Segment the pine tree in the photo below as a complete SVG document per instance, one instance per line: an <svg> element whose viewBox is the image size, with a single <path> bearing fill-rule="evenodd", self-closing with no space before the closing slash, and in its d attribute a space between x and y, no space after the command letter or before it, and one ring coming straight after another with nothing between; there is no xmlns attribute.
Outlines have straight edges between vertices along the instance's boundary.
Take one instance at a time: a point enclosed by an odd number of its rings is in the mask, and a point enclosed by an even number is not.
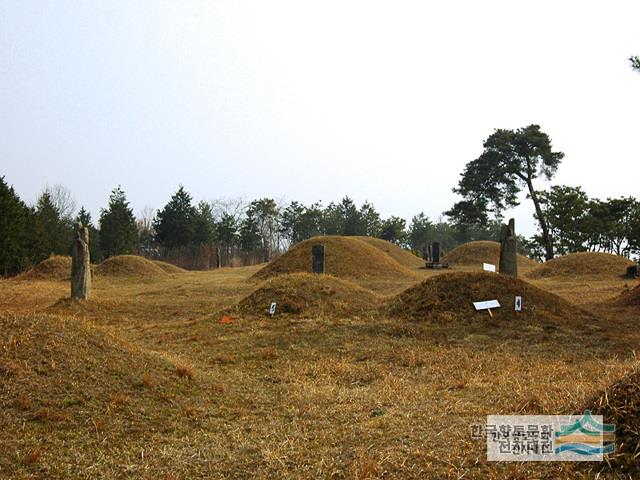
<svg viewBox="0 0 640 480"><path fill-rule="evenodd" d="M171 248L193 244L195 228L194 221L197 215L196 209L192 204L192 199L189 193L185 190L183 186L180 186L176 193L172 196L170 200L161 211L159 211L154 222L154 226L156 233L156 239L160 245L167 248Z"/></svg>
<svg viewBox="0 0 640 480"><path fill-rule="evenodd" d="M109 204L107 209L102 209L100 217L100 244L103 256L108 257L116 255L137 253L138 247L138 237L135 219L133 212L129 205L124 191L119 186L112 191L109 200Z"/></svg>
<svg viewBox="0 0 640 480"><path fill-rule="evenodd" d="M45 191L38 199L35 212L34 224L35 246L35 255L38 260L42 260L52 254L65 255L70 255L73 238L73 226L71 220L67 218L63 218L58 208L54 203L49 192Z"/></svg>
<svg viewBox="0 0 640 480"><path fill-rule="evenodd" d="M28 265L30 258L29 244L28 239L30 223L30 211L11 187L5 182L4 177L0 177L0 273L5 276L16 273Z"/></svg>

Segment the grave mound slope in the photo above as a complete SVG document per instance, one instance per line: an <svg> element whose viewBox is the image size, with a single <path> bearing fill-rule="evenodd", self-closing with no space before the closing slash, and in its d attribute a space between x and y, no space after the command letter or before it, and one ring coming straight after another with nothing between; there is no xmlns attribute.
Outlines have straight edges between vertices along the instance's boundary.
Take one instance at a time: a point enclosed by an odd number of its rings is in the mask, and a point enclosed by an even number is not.
<svg viewBox="0 0 640 480"><path fill-rule="evenodd" d="M182 273L186 272L186 270L171 263L159 260L152 260L153 263L159 267L164 271L169 274L173 274Z"/></svg>
<svg viewBox="0 0 640 480"><path fill-rule="evenodd" d="M592 318L589 314L559 297L517 278L499 274L483 272L451 272L432 277L402 292L388 301L387 308L391 315L416 320L460 320L487 319L489 314L485 311L476 311L472 302L498 300L502 307L492 310L495 319L542 321L550 320L562 323L573 322ZM515 296L522 296L522 311L517 314L514 310Z"/></svg>
<svg viewBox="0 0 640 480"><path fill-rule="evenodd" d="M102 456L95 449L95 439L118 438L123 442L134 441L137 432L147 432L166 421L168 405L166 398L174 398L178 410L185 396L194 393L190 383L179 377L177 366L158 356L145 351L81 319L48 315L18 315L0 314L0 407L4 413L0 417L0 437L5 453L12 456L17 469L27 452L27 447L40 444L46 438L47 447L66 457L66 461L73 465L72 456L79 455L90 459L96 464ZM51 462L55 460L43 452L43 462Z"/></svg>
<svg viewBox="0 0 640 480"><path fill-rule="evenodd" d="M619 296L613 300L613 304L621 306L633 306L637 307L640 306L640 285L638 285L633 288L623 293Z"/></svg>
<svg viewBox="0 0 640 480"><path fill-rule="evenodd" d="M143 257L134 255L121 255L108 258L95 268L95 274L100 277L127 278L159 279L169 276L162 268L153 262Z"/></svg>
<svg viewBox="0 0 640 480"><path fill-rule="evenodd" d="M624 478L638 478L640 474L640 466L637 462L637 457L640 451L640 370L635 369L602 391L597 393L586 403L585 410L590 410L593 415L603 415L603 423L615 424L615 452L607 458L609 465L615 471L625 472Z"/></svg>
<svg viewBox="0 0 640 480"><path fill-rule="evenodd" d="M272 301L277 303L276 315L340 317L341 316L366 315L374 312L380 304L380 296L351 282L328 275L320 275L305 273L294 273L281 275L268 280L255 291L243 299L238 305L238 310L242 313L250 315L267 315Z"/></svg>
<svg viewBox="0 0 640 480"><path fill-rule="evenodd" d="M579 252L557 257L537 267L526 275L531 278L567 277L580 276L595 276L620 277L625 275L627 267L634 264L631 260L614 254L599 252Z"/></svg>
<svg viewBox="0 0 640 480"><path fill-rule="evenodd" d="M425 262L422 258L418 257L412 253L392 243L382 239L372 237L360 236L353 237L368 243L389 255L392 258L402 265L411 268L424 266Z"/></svg>
<svg viewBox="0 0 640 480"><path fill-rule="evenodd" d="M456 247L444 255L443 261L447 262L452 265L469 266L477 266L481 268L483 263L491 263L498 267L500 255L500 243L493 241L472 241ZM537 263L523 255L517 254L518 268L524 268L535 267Z"/></svg>
<svg viewBox="0 0 640 480"><path fill-rule="evenodd" d="M71 276L71 267L72 261L70 256L63 256L53 255L17 277L18 279L31 280L68 280Z"/></svg>
<svg viewBox="0 0 640 480"><path fill-rule="evenodd" d="M260 280L272 278L279 275L298 272L312 273L312 260L311 249L314 244L323 244L325 248L325 273L336 277L357 280L397 280L401 281L414 280L418 278L416 274L406 267L400 264L381 250L357 238L336 236L318 236L296 244L285 253L254 274L252 278Z"/></svg>

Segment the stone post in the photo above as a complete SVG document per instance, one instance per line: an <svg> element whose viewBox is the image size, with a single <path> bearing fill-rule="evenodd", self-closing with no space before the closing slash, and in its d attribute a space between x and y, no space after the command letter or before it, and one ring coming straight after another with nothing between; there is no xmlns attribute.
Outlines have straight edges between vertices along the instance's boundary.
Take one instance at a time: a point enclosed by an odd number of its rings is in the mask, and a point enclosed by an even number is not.
<svg viewBox="0 0 640 480"><path fill-rule="evenodd" d="M312 245L312 269L313 273L320 274L324 273L324 245L320 244Z"/></svg>
<svg viewBox="0 0 640 480"><path fill-rule="evenodd" d="M76 236L72 251L71 293L72 302L78 299L84 300L88 300L91 287L91 269L89 247L89 236L88 229L78 222L76 229Z"/></svg>
<svg viewBox="0 0 640 480"><path fill-rule="evenodd" d="M440 243L438 242L432 242L432 261L435 265L440 263Z"/></svg>
<svg viewBox="0 0 640 480"><path fill-rule="evenodd" d="M508 224L501 224L500 240L501 246L500 251L499 272L513 277L517 277L517 238L515 232L515 219L510 219Z"/></svg>

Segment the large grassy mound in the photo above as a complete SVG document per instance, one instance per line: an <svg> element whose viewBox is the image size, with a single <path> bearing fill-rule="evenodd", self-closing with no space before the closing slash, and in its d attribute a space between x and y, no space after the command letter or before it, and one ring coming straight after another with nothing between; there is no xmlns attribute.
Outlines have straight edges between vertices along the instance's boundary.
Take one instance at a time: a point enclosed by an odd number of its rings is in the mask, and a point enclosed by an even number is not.
<svg viewBox="0 0 640 480"><path fill-rule="evenodd" d="M482 263L490 263L499 266L500 244L494 241L472 241L459 246L444 255L443 260L453 265L482 267ZM536 266L536 262L518 253L517 258L519 268L528 268Z"/></svg>
<svg viewBox="0 0 640 480"><path fill-rule="evenodd" d="M624 292L618 297L614 299L613 303L620 306L633 306L637 307L640 306L640 285L638 285L630 290Z"/></svg>
<svg viewBox="0 0 640 480"><path fill-rule="evenodd" d="M186 270L173 264L166 262L158 260L152 260L153 263L159 267L164 271L169 274L175 274L182 273L186 272Z"/></svg>
<svg viewBox="0 0 640 480"><path fill-rule="evenodd" d="M314 316L339 317L359 315L364 315L374 312L380 304L380 296L351 282L328 275L318 275L306 273L295 273L278 276L267 281L259 288L241 301L238 306L240 312L251 315L267 315L272 301L277 303L277 315Z"/></svg>
<svg viewBox="0 0 640 480"><path fill-rule="evenodd" d="M607 277L614 278L623 276L626 272L626 268L634 264L631 260L617 255L599 252L578 252L555 258L539 266L527 274L530 278L538 278L588 276Z"/></svg>
<svg viewBox="0 0 640 480"><path fill-rule="evenodd" d="M140 256L132 255L121 255L108 258L95 268L95 275L103 277L125 278L140 279L153 279L164 278L168 275L166 271L152 261Z"/></svg>
<svg viewBox="0 0 640 480"><path fill-rule="evenodd" d="M330 236L320 236L306 240L295 245L285 253L267 265L256 273L253 278L262 280L272 278L279 275L300 272L312 273L312 257L311 250L313 245L322 243L325 247L325 273L336 277L357 280L373 280L404 281L417 279L416 274L379 249L362 240L352 237Z"/></svg>
<svg viewBox="0 0 640 480"><path fill-rule="evenodd" d="M492 311L496 320L505 319L526 322L533 320L554 320L565 323L568 318L574 321L586 318L590 318L588 314L558 296L538 288L522 280L505 275L481 272L474 273L454 272L432 277L404 291L390 300L388 306L391 315L418 320L426 319L449 320L461 320L488 319L487 311L476 311L472 302L498 299L501 307ZM514 310L515 295L522 296L522 311L517 314Z"/></svg>
<svg viewBox="0 0 640 480"><path fill-rule="evenodd" d="M18 279L29 280L69 280L71 276L71 267L72 261L70 256L63 256L53 255L26 272L18 276Z"/></svg>
<svg viewBox="0 0 640 480"><path fill-rule="evenodd" d="M81 470L89 469L107 458L117 458L133 448L140 450L159 430L174 428L181 409L197 387L186 379L194 373L182 365L176 365L140 349L82 320L48 315L15 315L1 314L0 319L0 456L0 470L5 478L27 478L37 471L38 478L73 478Z"/></svg>
<svg viewBox="0 0 640 480"><path fill-rule="evenodd" d="M392 258L402 265L410 268L424 266L425 262L422 258L416 256L412 253L388 241L377 238L362 236L356 236L357 239L364 241L389 255Z"/></svg>

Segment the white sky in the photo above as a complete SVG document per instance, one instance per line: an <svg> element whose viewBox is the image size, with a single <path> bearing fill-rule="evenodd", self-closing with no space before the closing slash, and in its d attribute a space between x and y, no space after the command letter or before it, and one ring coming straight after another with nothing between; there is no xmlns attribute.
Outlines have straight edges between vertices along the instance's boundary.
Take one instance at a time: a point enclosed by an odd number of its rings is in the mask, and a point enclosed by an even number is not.
<svg viewBox="0 0 640 480"><path fill-rule="evenodd" d="M592 196L638 195L640 75L632 71L626 58L640 52L640 1L459 1L455 2L295 1L26 1L0 0L0 173L30 203L45 184L64 183L96 217L114 185L122 184L136 212L147 206L161 208L181 182L196 199L243 196L250 198L269 196L305 202L339 200L347 193L359 203L368 198L384 216L394 214L408 218L422 210L434 219L456 201L452 191L465 164L482 153L482 142L496 128L516 128L537 122L566 156L553 183L580 185ZM531 205L527 201L514 212L520 233L534 233Z"/></svg>

